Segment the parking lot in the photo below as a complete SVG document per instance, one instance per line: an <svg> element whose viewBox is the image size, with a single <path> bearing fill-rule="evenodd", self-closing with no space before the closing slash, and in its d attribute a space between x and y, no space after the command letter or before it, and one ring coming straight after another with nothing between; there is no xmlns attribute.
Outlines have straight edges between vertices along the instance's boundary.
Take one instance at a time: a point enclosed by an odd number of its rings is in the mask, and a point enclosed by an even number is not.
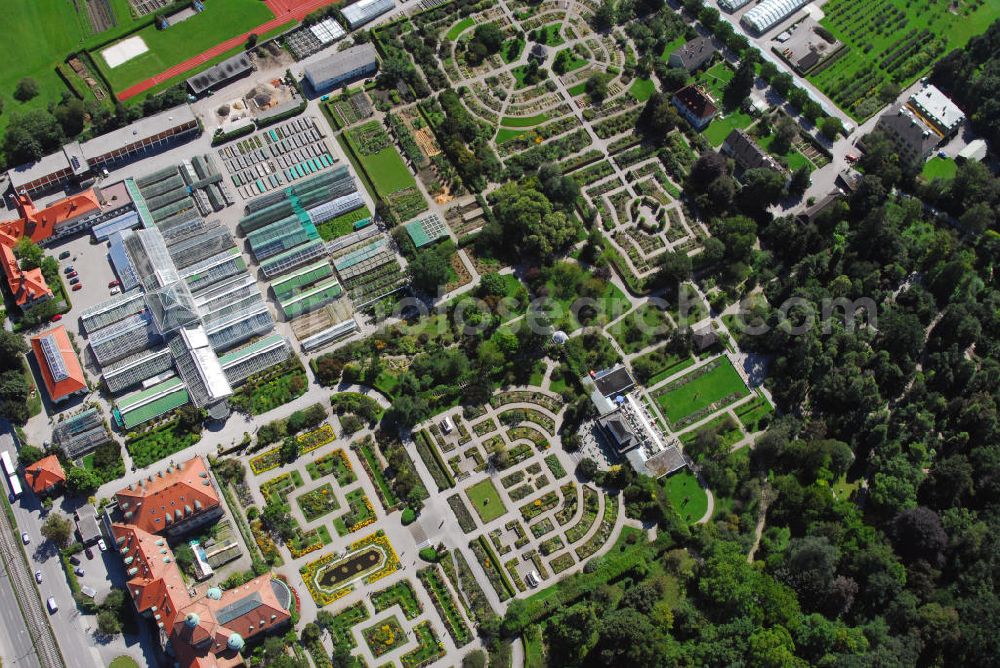
<svg viewBox="0 0 1000 668"><path fill-rule="evenodd" d="M324 133L314 117L302 116L285 122L219 149L218 154L224 164L236 189L244 199L249 199L335 165L337 161L327 144Z"/></svg>

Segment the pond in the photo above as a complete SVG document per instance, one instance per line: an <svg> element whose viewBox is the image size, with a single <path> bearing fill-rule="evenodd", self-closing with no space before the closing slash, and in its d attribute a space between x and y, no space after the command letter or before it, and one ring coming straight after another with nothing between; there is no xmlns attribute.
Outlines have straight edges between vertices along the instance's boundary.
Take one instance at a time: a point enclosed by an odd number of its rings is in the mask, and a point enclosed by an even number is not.
<svg viewBox="0 0 1000 668"><path fill-rule="evenodd" d="M378 566L384 560L384 553L377 547L371 547L344 560L322 567L316 578L317 585L325 589L332 589Z"/></svg>

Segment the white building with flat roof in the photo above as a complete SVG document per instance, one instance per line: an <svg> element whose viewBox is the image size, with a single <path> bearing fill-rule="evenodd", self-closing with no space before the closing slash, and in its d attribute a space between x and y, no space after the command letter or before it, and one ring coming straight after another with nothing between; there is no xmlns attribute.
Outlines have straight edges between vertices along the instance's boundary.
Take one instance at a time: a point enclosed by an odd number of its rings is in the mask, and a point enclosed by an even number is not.
<svg viewBox="0 0 1000 668"><path fill-rule="evenodd" d="M371 21L381 15L392 10L394 6L394 0L361 0L342 9L342 14L347 21L352 30Z"/></svg>
<svg viewBox="0 0 1000 668"><path fill-rule="evenodd" d="M742 17L741 22L744 26L759 35L764 33L773 28L810 2L812 0L765 0L752 8Z"/></svg>
<svg viewBox="0 0 1000 668"><path fill-rule="evenodd" d="M928 84L908 99L908 106L943 136L949 136L955 133L965 120L965 113L942 92L937 87Z"/></svg>

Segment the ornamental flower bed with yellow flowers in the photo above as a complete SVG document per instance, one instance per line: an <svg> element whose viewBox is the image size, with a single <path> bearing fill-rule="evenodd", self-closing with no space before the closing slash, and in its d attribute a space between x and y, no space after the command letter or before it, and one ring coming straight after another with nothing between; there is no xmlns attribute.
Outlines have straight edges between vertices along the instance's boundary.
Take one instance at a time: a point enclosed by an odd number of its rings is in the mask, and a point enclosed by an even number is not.
<svg viewBox="0 0 1000 668"><path fill-rule="evenodd" d="M317 449L322 446L331 442L335 439L335 435L333 427L325 422L322 426L315 430L300 435L296 438L299 448L299 454L302 455Z"/></svg>
<svg viewBox="0 0 1000 668"><path fill-rule="evenodd" d="M406 634L397 618L393 616L381 622L362 631L362 635L375 657L379 657L401 646L407 642Z"/></svg>
<svg viewBox="0 0 1000 668"><path fill-rule="evenodd" d="M264 529L260 519L251 522L251 528L255 541L260 549L264 559L270 563L280 557L280 553L277 546Z"/></svg>
<svg viewBox="0 0 1000 668"><path fill-rule="evenodd" d="M300 572L307 588L318 606L325 606L353 591L353 584L360 577L364 576L364 582L369 584L397 571L400 566L398 558L390 542L383 532L380 531L350 545L347 554L339 558L334 554L330 553L300 568ZM376 571L361 572L341 584L335 589L324 589L317 582L318 577L331 563L347 563L359 553L373 547L377 548L382 555L381 566Z"/></svg>
<svg viewBox="0 0 1000 668"><path fill-rule="evenodd" d="M256 456L250 460L250 466L253 473L257 475L278 468L282 462L280 454L280 448L274 448Z"/></svg>

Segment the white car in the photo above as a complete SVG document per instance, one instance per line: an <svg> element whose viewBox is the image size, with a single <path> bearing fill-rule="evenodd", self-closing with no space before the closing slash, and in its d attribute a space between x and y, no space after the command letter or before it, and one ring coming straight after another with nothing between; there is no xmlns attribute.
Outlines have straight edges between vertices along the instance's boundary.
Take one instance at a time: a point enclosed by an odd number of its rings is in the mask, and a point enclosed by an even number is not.
<svg viewBox="0 0 1000 668"><path fill-rule="evenodd" d="M105 542L103 538L99 539L97 544L101 552L107 551L107 547Z"/></svg>
<svg viewBox="0 0 1000 668"><path fill-rule="evenodd" d="M43 578L41 571L36 571L34 575L35 579L38 584L42 584Z"/></svg>
<svg viewBox="0 0 1000 668"><path fill-rule="evenodd" d="M58 606L56 602L55 598L50 596L47 600L47 605L51 615L58 611Z"/></svg>
<svg viewBox="0 0 1000 668"><path fill-rule="evenodd" d="M23 532L21 536L23 544L27 545L31 543L31 538L29 534L27 532Z"/></svg>
<svg viewBox="0 0 1000 668"><path fill-rule="evenodd" d="M118 295L121 291L119 287L115 287L110 290L110 294L113 295Z"/></svg>

